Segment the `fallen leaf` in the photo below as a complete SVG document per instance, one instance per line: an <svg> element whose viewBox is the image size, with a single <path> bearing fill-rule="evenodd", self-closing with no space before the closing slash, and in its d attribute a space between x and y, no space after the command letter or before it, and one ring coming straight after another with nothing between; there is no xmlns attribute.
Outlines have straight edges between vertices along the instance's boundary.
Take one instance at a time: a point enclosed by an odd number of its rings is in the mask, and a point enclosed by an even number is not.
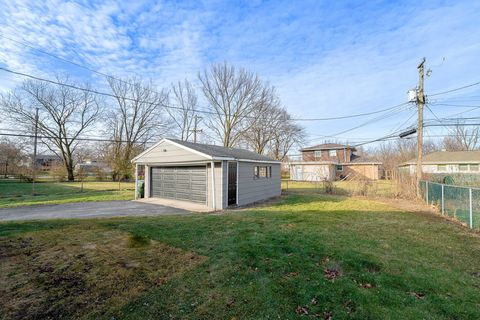
<svg viewBox="0 0 480 320"><path fill-rule="evenodd" d="M318 302L316 297L313 297L311 300L311 304L314 305L318 304L316 303Z"/></svg>
<svg viewBox="0 0 480 320"><path fill-rule="evenodd" d="M297 272L290 272L286 274L285 273L285 277L296 277L300 274Z"/></svg>
<svg viewBox="0 0 480 320"><path fill-rule="evenodd" d="M324 275L326 279L330 280L334 280L338 277L341 276L341 270L338 268L325 268L324 271Z"/></svg>
<svg viewBox="0 0 480 320"><path fill-rule="evenodd" d="M423 293L411 292L411 295L415 296L417 299L423 299L425 298L425 294Z"/></svg>
<svg viewBox="0 0 480 320"><path fill-rule="evenodd" d="M308 307L306 306L302 306L298 305L295 311L295 312L300 315L308 315L309 313Z"/></svg>

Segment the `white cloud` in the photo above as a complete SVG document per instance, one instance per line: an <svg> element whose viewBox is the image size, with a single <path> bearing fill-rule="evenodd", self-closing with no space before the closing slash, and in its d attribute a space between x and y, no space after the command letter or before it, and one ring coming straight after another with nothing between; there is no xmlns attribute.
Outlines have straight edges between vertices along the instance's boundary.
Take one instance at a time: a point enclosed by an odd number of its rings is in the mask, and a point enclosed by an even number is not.
<svg viewBox="0 0 480 320"><path fill-rule="evenodd" d="M405 101L406 91L417 83L416 63L425 55L433 72L426 85L429 92L477 81L480 67L476 60L480 52L480 27L477 21L480 4L476 2L415 2L375 5L366 2L354 5L342 2L276 2L272 3L248 2L242 7L221 1L185 2L115 1L81 2L50 0L39 2L24 0L0 0L0 31L7 36L28 41L44 50L104 72L121 76L136 75L153 78L160 86L184 78L195 79L198 72L210 63L225 60L254 70L277 87L284 103L293 114L304 117L325 117L370 111ZM65 71L82 78L98 81L99 77L81 69L55 60L1 38L0 64L15 70L52 77L56 73ZM355 119L346 121L308 124L310 135L331 134L356 125L368 119ZM397 117L352 132L353 137L380 136L406 118L405 112ZM5 90L12 88L19 79L0 73L0 89ZM448 114L448 110L439 110L439 115Z"/></svg>

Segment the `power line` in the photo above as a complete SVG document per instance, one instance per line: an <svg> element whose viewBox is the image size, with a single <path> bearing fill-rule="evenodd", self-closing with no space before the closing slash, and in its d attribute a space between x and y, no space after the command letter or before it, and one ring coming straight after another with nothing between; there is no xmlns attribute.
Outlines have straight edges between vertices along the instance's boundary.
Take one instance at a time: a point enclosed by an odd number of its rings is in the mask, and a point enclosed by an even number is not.
<svg viewBox="0 0 480 320"><path fill-rule="evenodd" d="M387 118L399 113L400 112L405 111L401 107L409 104L408 102L397 105L396 108L394 108L398 110L392 110L388 113L384 115L376 117L367 121L359 125L337 133L332 135L326 135L318 136L318 138L310 139L310 141L314 141L319 140L326 138L335 138L339 135L352 131L376 122Z"/></svg>
<svg viewBox="0 0 480 320"><path fill-rule="evenodd" d="M432 96L436 96L445 94L449 93L454 92L468 88L478 85L480 85L480 82L476 82L474 83L460 87L444 91L432 94L429 94L428 97Z"/></svg>
<svg viewBox="0 0 480 320"><path fill-rule="evenodd" d="M78 137L73 140L84 141L106 142L126 143L130 141L121 140L109 139L105 139L85 138ZM35 138L35 134L30 134L8 133L0 133L0 136L22 137L31 138ZM57 139L59 138L54 136L48 135L37 135L38 138L42 139ZM148 144L148 142L134 141L133 142L133 143L140 144ZM63 139L72 139L71 137L67 137ZM5 129L0 129L0 130L4 130Z"/></svg>
<svg viewBox="0 0 480 320"><path fill-rule="evenodd" d="M17 44L25 46L30 48L43 54L47 55L56 59L76 66L97 74L105 77L111 79L130 85L135 85L128 81L118 78L106 73L96 70L92 68L73 61L67 59L56 55L52 53L36 47L27 41L23 39L20 41L6 36L2 33L0 33L0 37L7 39ZM157 94L161 94L160 92L147 88L142 87L146 90Z"/></svg>
<svg viewBox="0 0 480 320"><path fill-rule="evenodd" d="M36 76L20 72L11 70L0 66L0 70L13 74L32 79L57 85L95 94L109 97L117 99L117 98L121 98L129 101L146 103L153 105L158 103L141 100L137 100L130 98L116 95L109 93L91 89L81 87L74 85L43 78ZM197 112L215 114L214 112L202 110L194 110ZM170 109L178 109L183 110L181 107L167 106L162 106Z"/></svg>
<svg viewBox="0 0 480 320"><path fill-rule="evenodd" d="M110 97L115 99L120 98L131 101L137 102L141 102L153 105L158 103L140 100L140 101L130 98L96 90L81 87L71 84L63 83L53 80L43 78L25 73L20 72L11 70L0 66L0 70L13 74L32 79L74 89L99 95ZM334 117L322 118L290 118L286 120L299 121L320 121L339 120L348 118L359 117L380 113L392 110L401 106L408 104L408 102L400 104L380 110L372 112L347 116ZM217 113L213 111L201 110L194 110L195 112L216 115ZM161 106L169 109L176 109L183 110L181 107L167 106ZM257 119L257 117L251 116L246 116L246 118Z"/></svg>
<svg viewBox="0 0 480 320"><path fill-rule="evenodd" d="M326 118L314 118L304 119L302 120L309 121L319 121L338 120L352 118L366 116L380 113L395 109L401 106L408 104L408 102L400 104L394 106L379 110L372 112L357 114L346 116L342 116Z"/></svg>

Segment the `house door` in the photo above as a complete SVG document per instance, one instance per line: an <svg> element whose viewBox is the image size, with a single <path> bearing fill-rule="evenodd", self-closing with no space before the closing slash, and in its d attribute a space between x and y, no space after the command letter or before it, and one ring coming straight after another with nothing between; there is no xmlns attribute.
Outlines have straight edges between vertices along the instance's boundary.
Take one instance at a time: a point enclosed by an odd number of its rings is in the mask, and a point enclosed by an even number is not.
<svg viewBox="0 0 480 320"><path fill-rule="evenodd" d="M228 206L237 204L237 162L228 162Z"/></svg>

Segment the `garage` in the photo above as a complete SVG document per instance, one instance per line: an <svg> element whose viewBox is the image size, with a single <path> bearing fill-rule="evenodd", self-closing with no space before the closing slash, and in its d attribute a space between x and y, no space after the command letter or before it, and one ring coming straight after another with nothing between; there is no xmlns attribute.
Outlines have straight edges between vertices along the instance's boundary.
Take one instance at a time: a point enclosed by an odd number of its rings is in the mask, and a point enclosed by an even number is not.
<svg viewBox="0 0 480 320"><path fill-rule="evenodd" d="M207 185L206 178L207 180L206 166L179 166L175 167L151 167L151 196L157 198L162 198L179 200L205 204L207 199L206 191Z"/></svg>
<svg viewBox="0 0 480 320"><path fill-rule="evenodd" d="M280 162L248 150L236 148L229 148L221 146L197 143L168 138L164 138L137 156L132 161L135 165L135 177L136 181L135 200L177 207L195 211L212 211L241 206L263 201L281 195L281 185Z"/></svg>

